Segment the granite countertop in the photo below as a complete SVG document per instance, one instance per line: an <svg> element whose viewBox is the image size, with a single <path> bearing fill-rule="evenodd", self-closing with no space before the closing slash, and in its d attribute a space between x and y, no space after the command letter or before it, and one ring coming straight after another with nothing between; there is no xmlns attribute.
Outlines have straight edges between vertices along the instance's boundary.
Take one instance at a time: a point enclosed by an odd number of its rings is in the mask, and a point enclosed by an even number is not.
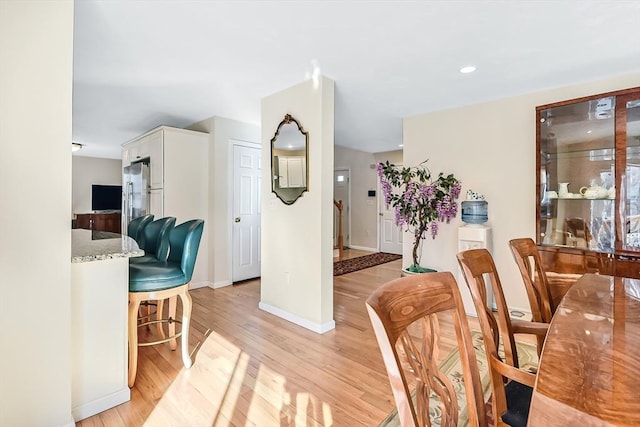
<svg viewBox="0 0 640 427"><path fill-rule="evenodd" d="M128 236L109 232L78 229L72 229L72 252L71 263L79 263L95 261L116 258L135 257L144 255L144 251L140 249L136 241Z"/></svg>

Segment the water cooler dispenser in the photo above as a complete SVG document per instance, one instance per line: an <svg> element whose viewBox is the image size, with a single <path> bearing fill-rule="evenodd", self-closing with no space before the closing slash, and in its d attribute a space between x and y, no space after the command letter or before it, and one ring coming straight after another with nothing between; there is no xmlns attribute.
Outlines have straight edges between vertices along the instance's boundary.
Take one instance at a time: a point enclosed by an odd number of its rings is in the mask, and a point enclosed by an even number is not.
<svg viewBox="0 0 640 427"><path fill-rule="evenodd" d="M491 252L492 248L491 233L491 228L486 225L488 218L488 203L484 200L468 200L461 203L462 215L462 221L466 224L458 228L458 251L463 251L472 249L485 248ZM470 315L477 316L470 292L466 283L462 269L459 268L458 281L459 286L466 313ZM487 297L490 302L491 307L495 307L494 296L491 288L488 283L487 290Z"/></svg>

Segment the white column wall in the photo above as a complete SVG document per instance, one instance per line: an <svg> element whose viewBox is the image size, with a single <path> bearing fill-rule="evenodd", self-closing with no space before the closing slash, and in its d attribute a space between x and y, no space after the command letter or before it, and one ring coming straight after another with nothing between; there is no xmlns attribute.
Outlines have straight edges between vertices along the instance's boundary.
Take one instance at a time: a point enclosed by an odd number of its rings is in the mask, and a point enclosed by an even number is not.
<svg viewBox="0 0 640 427"><path fill-rule="evenodd" d="M74 426L71 414L71 343L70 306L71 248L71 181L73 25L73 1L56 1L0 1L0 201L0 255L1 295L0 323L3 335L0 341L0 426Z"/></svg>
<svg viewBox="0 0 640 427"><path fill-rule="evenodd" d="M322 76L316 82L310 80L262 99L262 158L263 162L262 185L262 233L261 308L309 329L322 333L335 327L333 316L333 253L332 249L334 142L334 81ZM285 114L291 114L309 134L308 155L309 190L292 205L284 205L271 191L270 167L271 163L270 141Z"/></svg>
<svg viewBox="0 0 640 427"><path fill-rule="evenodd" d="M475 105L428 113L403 119L404 166L415 165L426 158L432 172L454 173L463 183L463 196L469 188L484 194L488 202L489 225L493 233L493 255L510 308L530 311L524 287L508 245L510 239L521 237L535 238L536 199L535 194L536 141L535 106L637 86L640 82L640 72L566 87L552 89ZM459 215L448 225L442 225L436 240L426 239L421 263L440 270L456 272L458 267L455 256L457 252L457 229L462 223ZM411 258L411 242L406 238L404 246L404 260Z"/></svg>

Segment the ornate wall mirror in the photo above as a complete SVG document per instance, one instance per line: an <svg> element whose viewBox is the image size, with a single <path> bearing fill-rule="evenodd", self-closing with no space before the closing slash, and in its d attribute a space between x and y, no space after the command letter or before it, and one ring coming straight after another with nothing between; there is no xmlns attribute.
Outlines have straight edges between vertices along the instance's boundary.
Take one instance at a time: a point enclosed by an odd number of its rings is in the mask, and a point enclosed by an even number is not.
<svg viewBox="0 0 640 427"><path fill-rule="evenodd" d="M291 206L308 188L308 134L292 116L287 114L278 126L274 136L271 140L271 156L272 190L283 203Z"/></svg>

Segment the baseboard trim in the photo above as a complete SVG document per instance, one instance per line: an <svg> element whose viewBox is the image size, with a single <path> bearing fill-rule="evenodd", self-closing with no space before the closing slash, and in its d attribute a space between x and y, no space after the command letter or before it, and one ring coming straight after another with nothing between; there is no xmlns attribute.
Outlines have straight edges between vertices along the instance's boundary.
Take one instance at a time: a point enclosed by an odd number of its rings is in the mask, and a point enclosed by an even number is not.
<svg viewBox="0 0 640 427"><path fill-rule="evenodd" d="M335 320L321 324L315 323L296 315L281 309L259 301L259 308L264 311L284 319L299 326L303 327L317 333L322 334L335 329Z"/></svg>
<svg viewBox="0 0 640 427"><path fill-rule="evenodd" d="M191 290L192 290L205 287L209 287L211 286L211 282L207 281L201 281L203 282L194 283L190 283L189 288Z"/></svg>
<svg viewBox="0 0 640 427"><path fill-rule="evenodd" d="M216 289L232 285L234 283L228 280L224 280L222 281L213 282L213 284L210 284L209 287Z"/></svg>
<svg viewBox="0 0 640 427"><path fill-rule="evenodd" d="M349 249L355 249L365 251L374 252L378 252L378 249L376 248L372 248L359 246L353 245L349 245Z"/></svg>
<svg viewBox="0 0 640 427"><path fill-rule="evenodd" d="M67 423L61 424L61 426L59 427L74 427L76 426L76 422L71 414L69 416L69 420Z"/></svg>
<svg viewBox="0 0 640 427"><path fill-rule="evenodd" d="M131 400L131 393L129 387L125 386L125 387L113 393L83 404L72 408L72 415L76 422L84 419L111 408Z"/></svg>

